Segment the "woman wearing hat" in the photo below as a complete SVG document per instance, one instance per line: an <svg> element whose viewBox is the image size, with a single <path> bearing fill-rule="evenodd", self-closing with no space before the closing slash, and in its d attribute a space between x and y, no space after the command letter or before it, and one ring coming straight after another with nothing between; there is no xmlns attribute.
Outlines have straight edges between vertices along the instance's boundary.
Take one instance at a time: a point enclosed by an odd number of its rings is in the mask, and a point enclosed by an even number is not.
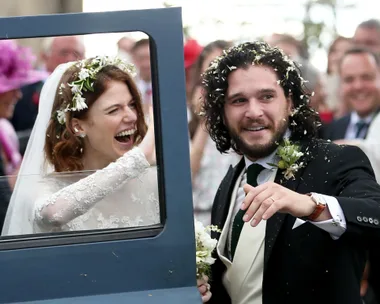
<svg viewBox="0 0 380 304"><path fill-rule="evenodd" d="M2 165L6 175L11 175L9 178L10 186L13 187L15 179L14 175L16 174L21 161L21 156L19 152L19 145L17 136L15 131L8 119L12 117L15 105L22 96L20 89L22 86L35 83L46 78L47 74L45 72L34 70L32 66L34 57L28 48L17 45L14 41L6 40L0 42L0 149L2 160Z"/></svg>

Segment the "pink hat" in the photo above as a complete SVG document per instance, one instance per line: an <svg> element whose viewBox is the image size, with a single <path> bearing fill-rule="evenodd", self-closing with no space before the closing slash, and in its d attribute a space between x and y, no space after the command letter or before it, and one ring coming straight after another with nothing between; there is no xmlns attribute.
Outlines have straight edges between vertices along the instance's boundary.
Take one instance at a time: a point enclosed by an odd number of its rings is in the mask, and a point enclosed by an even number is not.
<svg viewBox="0 0 380 304"><path fill-rule="evenodd" d="M202 46L199 45L197 41L193 39L190 39L185 43L184 48L184 57L185 69L189 68L191 66L195 63L203 49Z"/></svg>
<svg viewBox="0 0 380 304"><path fill-rule="evenodd" d="M28 48L17 45L14 41L8 40L2 40L0 43L0 93L4 93L16 89L21 88L22 86L35 83L47 78L48 74L43 71L34 70L32 66L35 59L30 49Z"/></svg>

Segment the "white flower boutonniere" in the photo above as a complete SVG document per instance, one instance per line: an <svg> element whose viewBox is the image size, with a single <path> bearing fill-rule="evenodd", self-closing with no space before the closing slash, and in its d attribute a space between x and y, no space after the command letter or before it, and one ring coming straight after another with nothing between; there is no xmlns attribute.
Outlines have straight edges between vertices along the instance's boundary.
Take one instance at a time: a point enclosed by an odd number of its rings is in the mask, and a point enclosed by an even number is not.
<svg viewBox="0 0 380 304"><path fill-rule="evenodd" d="M215 249L217 244L217 240L211 238L210 233L211 231L218 232L222 232L215 226L211 225L204 227L202 223L196 220L194 222L195 231L196 247L196 262L197 278L202 278L203 275L209 275L211 265L216 261L212 256L212 254Z"/></svg>
<svg viewBox="0 0 380 304"><path fill-rule="evenodd" d="M283 143L279 147L276 154L280 157L280 161L276 165L270 164L281 169L286 171L283 172L285 179L295 178L294 174L301 168L303 167L303 162L297 163L297 161L305 154L300 151L301 150L299 146L291 143L289 139L284 139Z"/></svg>

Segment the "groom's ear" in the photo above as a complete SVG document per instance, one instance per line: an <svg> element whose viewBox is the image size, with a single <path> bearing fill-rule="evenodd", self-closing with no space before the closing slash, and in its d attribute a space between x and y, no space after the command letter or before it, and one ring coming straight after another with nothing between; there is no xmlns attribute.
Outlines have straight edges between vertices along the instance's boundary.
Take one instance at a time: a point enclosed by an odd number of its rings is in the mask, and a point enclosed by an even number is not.
<svg viewBox="0 0 380 304"><path fill-rule="evenodd" d="M82 124L80 120L76 118L73 118L71 121L71 126L70 124L71 130L74 134L74 135L79 136L81 134L83 134L85 130L83 128Z"/></svg>

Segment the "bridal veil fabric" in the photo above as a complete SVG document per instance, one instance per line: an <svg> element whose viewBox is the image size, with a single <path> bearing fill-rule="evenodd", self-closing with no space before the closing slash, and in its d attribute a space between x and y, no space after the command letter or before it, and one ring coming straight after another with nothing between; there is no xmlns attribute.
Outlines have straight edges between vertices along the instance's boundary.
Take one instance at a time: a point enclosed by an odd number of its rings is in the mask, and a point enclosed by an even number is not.
<svg viewBox="0 0 380 304"><path fill-rule="evenodd" d="M44 153L45 135L50 117L56 91L59 83L64 73L73 63L59 65L45 83L41 92L38 115L29 140L19 172L17 181L10 201L2 232L2 235L12 235L29 234L33 233L33 226L34 216L33 212L34 206L34 199L37 195L38 185L38 179L42 176L53 172L52 167L47 166L44 161Z"/></svg>

